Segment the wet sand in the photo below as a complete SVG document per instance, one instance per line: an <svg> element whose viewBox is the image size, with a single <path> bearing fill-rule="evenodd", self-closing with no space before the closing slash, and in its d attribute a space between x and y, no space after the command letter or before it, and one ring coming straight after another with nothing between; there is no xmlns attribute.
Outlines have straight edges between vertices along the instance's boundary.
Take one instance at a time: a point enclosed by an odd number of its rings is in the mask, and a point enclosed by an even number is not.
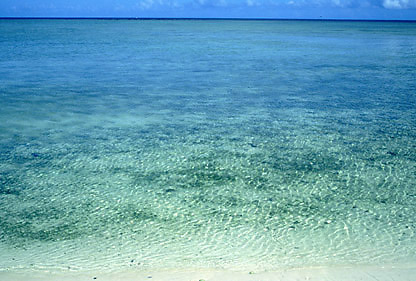
<svg viewBox="0 0 416 281"><path fill-rule="evenodd" d="M264 272L236 271L215 270L203 269L181 270L145 271L113 273L101 273L97 272L81 273L68 273L28 272L0 272L0 280L5 281L25 281L29 280L34 281L46 280L51 281L79 281L83 280L118 281L148 280L173 281L219 281L223 280L232 281L277 281L319 280L354 281L358 280L375 281L413 281L416 274L416 266L378 266L364 267L353 266L349 267L329 267L288 269L276 271Z"/></svg>

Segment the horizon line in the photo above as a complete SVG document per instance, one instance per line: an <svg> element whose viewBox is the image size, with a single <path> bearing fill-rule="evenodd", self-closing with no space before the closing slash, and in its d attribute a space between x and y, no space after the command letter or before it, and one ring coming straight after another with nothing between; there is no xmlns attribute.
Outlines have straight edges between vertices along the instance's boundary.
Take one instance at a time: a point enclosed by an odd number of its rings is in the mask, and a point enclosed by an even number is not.
<svg viewBox="0 0 416 281"><path fill-rule="evenodd" d="M416 22L416 20L396 19L367 19L327 18L265 18L255 18L233 17L1 17L0 15L0 20L62 20L225 20L266 21L344 21L379 22Z"/></svg>

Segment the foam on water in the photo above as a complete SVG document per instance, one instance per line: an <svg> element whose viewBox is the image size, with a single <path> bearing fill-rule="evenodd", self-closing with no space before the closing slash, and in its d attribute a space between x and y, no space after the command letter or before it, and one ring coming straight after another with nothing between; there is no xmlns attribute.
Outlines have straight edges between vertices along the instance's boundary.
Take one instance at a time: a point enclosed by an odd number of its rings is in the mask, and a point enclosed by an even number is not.
<svg viewBox="0 0 416 281"><path fill-rule="evenodd" d="M416 104L413 68L415 64L416 27L414 23L395 23L194 21L2 21L0 27L1 108L0 113L0 269L83 270L105 269L112 271L135 268L184 268L195 267L271 269L295 266L415 263L416 243Z"/></svg>

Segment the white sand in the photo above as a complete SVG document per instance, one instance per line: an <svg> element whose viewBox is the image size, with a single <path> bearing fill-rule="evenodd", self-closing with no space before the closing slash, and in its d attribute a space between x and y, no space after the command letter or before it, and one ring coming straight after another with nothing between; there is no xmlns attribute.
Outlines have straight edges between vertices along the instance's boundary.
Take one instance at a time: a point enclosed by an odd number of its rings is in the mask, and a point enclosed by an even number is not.
<svg viewBox="0 0 416 281"><path fill-rule="evenodd" d="M41 280L60 281L81 281L85 280L110 281L133 281L137 280L178 281L197 281L201 280L208 281L271 281L280 280L284 281L317 280L356 281L360 280L367 281L416 281L416 266L398 267L399 266L373 267L355 267L329 268L307 268L284 270L272 272L242 272L232 271L210 270L205 269L201 270L178 271L172 270L168 271L150 272L144 272L104 273L62 273L56 274L37 272L30 273L0 271L0 281L37 281Z"/></svg>

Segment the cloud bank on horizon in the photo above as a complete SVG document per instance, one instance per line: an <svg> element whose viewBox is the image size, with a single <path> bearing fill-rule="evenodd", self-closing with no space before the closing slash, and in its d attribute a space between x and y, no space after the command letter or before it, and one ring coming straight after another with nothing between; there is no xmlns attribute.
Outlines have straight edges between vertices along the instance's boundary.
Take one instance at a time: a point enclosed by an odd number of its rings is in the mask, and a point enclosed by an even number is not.
<svg viewBox="0 0 416 281"><path fill-rule="evenodd" d="M203 7L238 7L269 6L309 7L323 7L327 6L332 7L350 8L363 7L367 8L370 7L383 7L387 9L407 9L416 8L416 0L242 0L244 1L236 0L191 0L187 1L175 0L140 0L138 1L123 1L126 2L135 2L136 6L146 9L163 6L168 7L176 7L176 8L189 6L196 7L198 6Z"/></svg>
<svg viewBox="0 0 416 281"><path fill-rule="evenodd" d="M384 19L409 19L416 20L416 0L65 0L2 0L0 4L0 16L6 17L10 16L71 17L231 17L288 18L319 18Z"/></svg>

